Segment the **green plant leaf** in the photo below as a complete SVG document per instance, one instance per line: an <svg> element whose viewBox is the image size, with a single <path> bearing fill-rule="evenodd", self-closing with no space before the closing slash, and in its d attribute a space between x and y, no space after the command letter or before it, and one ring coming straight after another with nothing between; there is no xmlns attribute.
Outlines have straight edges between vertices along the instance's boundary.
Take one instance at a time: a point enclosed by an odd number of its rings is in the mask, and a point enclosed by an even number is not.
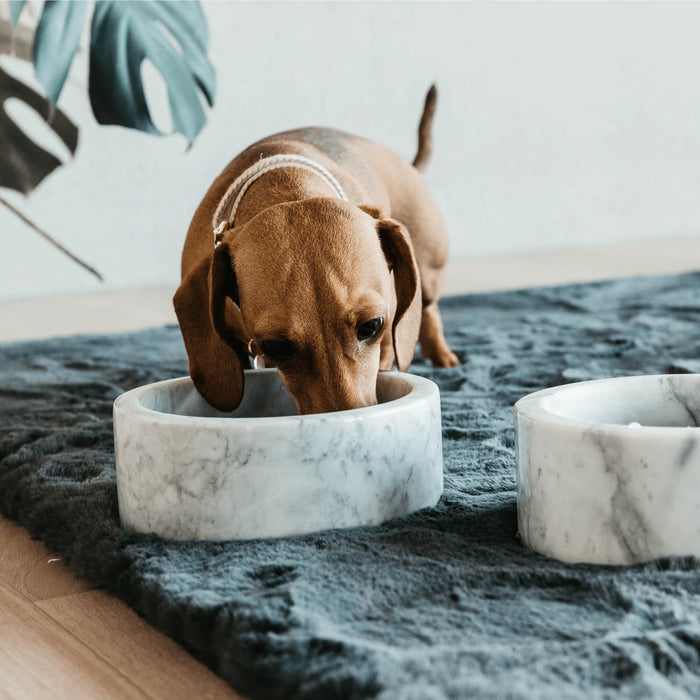
<svg viewBox="0 0 700 700"><path fill-rule="evenodd" d="M12 29L16 26L22 11L27 1L28 0L9 0L10 18Z"/></svg>
<svg viewBox="0 0 700 700"><path fill-rule="evenodd" d="M92 22L89 91L93 111L99 123L120 125L151 133L159 133L150 116L144 92L140 69L143 61L148 58L164 78L175 132L183 133L190 145L206 122L197 89L203 93L209 104L213 104L215 92L215 77L214 70L206 55L207 39L206 21L198 2L169 2L162 0L143 2L97 0ZM171 43L171 39L177 43L179 50Z"/></svg>
<svg viewBox="0 0 700 700"><path fill-rule="evenodd" d="M8 115L5 106L7 100L13 98L20 100L35 110L61 139L72 154L76 151L78 139L78 129L61 110L53 108L47 99L11 76L0 67L0 187L4 187L28 194L49 174L60 165L62 161L33 142Z"/></svg>
<svg viewBox="0 0 700 700"><path fill-rule="evenodd" d="M56 103L67 78L70 67L78 47L88 5L84 0L69 2L62 0L46 0L34 39L33 55L36 77L45 89L52 104Z"/></svg>

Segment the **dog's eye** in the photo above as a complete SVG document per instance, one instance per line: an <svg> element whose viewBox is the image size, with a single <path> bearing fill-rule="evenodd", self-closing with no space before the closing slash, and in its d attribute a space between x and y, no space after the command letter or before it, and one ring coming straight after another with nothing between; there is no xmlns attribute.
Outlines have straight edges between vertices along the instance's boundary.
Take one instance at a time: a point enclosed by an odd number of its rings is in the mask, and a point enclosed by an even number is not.
<svg viewBox="0 0 700 700"><path fill-rule="evenodd" d="M356 330L356 334L359 341L363 341L371 339L377 336L381 331L384 324L384 320L381 316L358 325Z"/></svg>
<svg viewBox="0 0 700 700"><path fill-rule="evenodd" d="M296 350L292 342L285 340L263 340L261 346L263 353L270 359L274 361L284 362L293 359L296 353Z"/></svg>

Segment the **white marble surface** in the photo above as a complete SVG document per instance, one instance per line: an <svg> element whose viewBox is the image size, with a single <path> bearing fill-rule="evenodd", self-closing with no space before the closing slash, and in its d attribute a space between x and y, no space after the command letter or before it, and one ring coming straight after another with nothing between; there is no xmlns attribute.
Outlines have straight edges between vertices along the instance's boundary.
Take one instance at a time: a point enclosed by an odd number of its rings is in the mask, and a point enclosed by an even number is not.
<svg viewBox="0 0 700 700"><path fill-rule="evenodd" d="M439 392L435 384L427 379L402 373L381 373L378 382L379 405L350 411L299 416L275 369L247 371L245 395L237 411L226 415L211 408L198 394L187 376L138 388L119 396L114 405L115 445L119 507L122 526L133 531L156 533L172 539L236 539L278 537L332 528L377 524L436 503L443 489L442 452Z"/></svg>
<svg viewBox="0 0 700 700"><path fill-rule="evenodd" d="M521 399L515 406L519 528L524 545L548 556L567 562L626 564L650 560L667 555L700 555L700 375L679 374L605 379L562 386L537 392Z"/></svg>

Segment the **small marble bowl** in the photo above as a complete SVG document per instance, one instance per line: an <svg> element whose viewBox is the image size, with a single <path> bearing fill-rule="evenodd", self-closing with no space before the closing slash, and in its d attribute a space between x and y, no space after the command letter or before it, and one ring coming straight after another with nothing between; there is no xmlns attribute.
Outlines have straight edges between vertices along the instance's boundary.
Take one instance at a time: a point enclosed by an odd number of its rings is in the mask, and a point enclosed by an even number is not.
<svg viewBox="0 0 700 700"><path fill-rule="evenodd" d="M372 407L321 414L297 416L294 402L275 369L246 371L245 393L241 405L230 415L213 409L200 397L189 377L168 380L134 389L120 396L113 404L118 501L122 527L133 531L152 532L171 539L245 539L279 537L331 528L372 525L436 504L443 490L442 450L439 390L433 382L420 377L397 372L380 373L377 383L378 404Z"/></svg>
<svg viewBox="0 0 700 700"><path fill-rule="evenodd" d="M523 544L543 554L567 562L583 562L607 564L631 564L669 555L700 555L700 407L700 375L658 375L595 380L546 389L524 397L515 404L519 528Z"/></svg>

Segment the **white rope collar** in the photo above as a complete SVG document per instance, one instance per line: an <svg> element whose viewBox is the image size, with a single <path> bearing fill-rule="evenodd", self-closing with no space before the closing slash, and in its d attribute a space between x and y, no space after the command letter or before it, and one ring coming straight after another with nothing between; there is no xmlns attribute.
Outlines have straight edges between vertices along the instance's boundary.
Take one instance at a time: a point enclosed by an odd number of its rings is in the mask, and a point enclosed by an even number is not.
<svg viewBox="0 0 700 700"><path fill-rule="evenodd" d="M292 154L280 154L261 159L238 176L229 187L216 209L212 222L215 239L215 246L219 241L219 236L225 229L233 227L236 213L244 194L253 183L264 174L282 168L297 168L305 170L322 178L330 187L338 198L344 201L349 201L342 187L336 178L321 164L313 160L300 155Z"/></svg>

